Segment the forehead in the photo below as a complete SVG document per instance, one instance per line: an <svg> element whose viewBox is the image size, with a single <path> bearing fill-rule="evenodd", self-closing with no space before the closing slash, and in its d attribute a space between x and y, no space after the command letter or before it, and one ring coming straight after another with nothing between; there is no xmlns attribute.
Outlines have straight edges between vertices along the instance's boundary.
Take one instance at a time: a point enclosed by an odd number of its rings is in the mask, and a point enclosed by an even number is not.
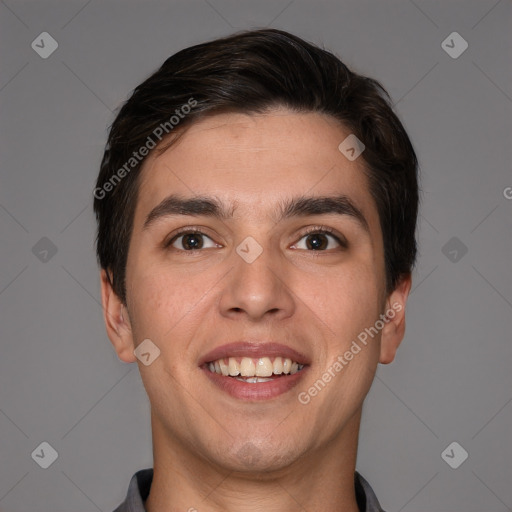
<svg viewBox="0 0 512 512"><path fill-rule="evenodd" d="M193 124L164 152L153 151L146 160L141 171L135 224L143 223L143 216L171 193L186 196L215 196L241 215L245 212L256 211L260 213L283 200L303 195L320 196L339 194L347 195L370 219L377 214L369 191L362 158L350 162L337 148L350 133L337 120L325 115L313 113L295 113L284 109L264 114L245 114L235 113L215 115Z"/></svg>

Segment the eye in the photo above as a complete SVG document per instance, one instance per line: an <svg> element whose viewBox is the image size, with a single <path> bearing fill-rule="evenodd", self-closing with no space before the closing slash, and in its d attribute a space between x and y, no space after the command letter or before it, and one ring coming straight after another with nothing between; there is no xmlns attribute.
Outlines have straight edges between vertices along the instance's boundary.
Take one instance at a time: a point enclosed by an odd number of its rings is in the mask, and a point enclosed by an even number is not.
<svg viewBox="0 0 512 512"><path fill-rule="evenodd" d="M203 233L196 231L186 231L174 236L167 245L179 250L190 251L200 249L216 247L219 246L212 239Z"/></svg>
<svg viewBox="0 0 512 512"><path fill-rule="evenodd" d="M292 248L316 251L324 251L330 249L335 249L342 246L346 248L346 244L341 242L339 238L331 233L332 232L325 230L315 230L303 236Z"/></svg>

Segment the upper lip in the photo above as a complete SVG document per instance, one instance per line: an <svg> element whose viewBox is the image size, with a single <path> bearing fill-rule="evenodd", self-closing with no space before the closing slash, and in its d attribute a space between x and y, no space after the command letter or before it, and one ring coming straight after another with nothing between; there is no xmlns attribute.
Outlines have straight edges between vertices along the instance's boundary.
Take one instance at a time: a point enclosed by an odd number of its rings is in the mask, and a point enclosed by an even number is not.
<svg viewBox="0 0 512 512"><path fill-rule="evenodd" d="M206 354L200 359L199 366L221 359L232 357L249 357L253 358L270 357L284 357L303 365L309 364L307 356L288 346L274 342L258 342L240 341L227 344L217 347Z"/></svg>

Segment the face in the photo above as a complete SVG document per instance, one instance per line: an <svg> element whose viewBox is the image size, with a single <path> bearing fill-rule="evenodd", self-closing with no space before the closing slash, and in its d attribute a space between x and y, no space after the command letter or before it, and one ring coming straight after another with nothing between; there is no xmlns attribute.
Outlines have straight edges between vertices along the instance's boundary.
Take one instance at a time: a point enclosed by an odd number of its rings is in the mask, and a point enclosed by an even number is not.
<svg viewBox="0 0 512 512"><path fill-rule="evenodd" d="M403 335L403 312L410 283L407 279L391 294L386 296L383 241L376 207L368 188L361 157L350 162L337 148L350 133L328 116L277 111L263 115L221 114L194 124L174 145L161 154L153 152L147 159L142 170L126 271L127 303L124 309L103 275L102 287L108 333L122 361L137 361L132 351L145 339L160 350L160 355L147 366L139 361L140 372L152 406L152 422L160 443L231 470L280 469L307 455L312 456L337 439L356 418L373 379L378 362L390 362Z"/></svg>

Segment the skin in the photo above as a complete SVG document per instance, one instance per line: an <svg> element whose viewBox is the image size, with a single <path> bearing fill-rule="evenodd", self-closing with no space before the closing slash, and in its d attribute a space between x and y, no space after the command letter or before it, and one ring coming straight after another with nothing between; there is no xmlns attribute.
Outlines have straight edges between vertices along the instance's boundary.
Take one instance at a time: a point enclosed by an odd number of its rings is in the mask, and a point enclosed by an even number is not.
<svg viewBox="0 0 512 512"><path fill-rule="evenodd" d="M353 482L362 405L379 363L391 363L405 332L405 305L412 281L406 275L392 293L386 294L383 244L378 213L362 169L362 158L350 162L337 148L349 132L336 121L324 115L276 110L262 115L230 114L217 115L192 125L176 143L162 154L150 153L143 166L127 265L127 302L125 307L102 272L102 296L108 335L121 361L136 362L133 349L147 337L160 348L161 354L150 366L138 365L151 405L155 476L146 505L148 512L186 511L194 507L198 512L332 510L357 511ZM200 358L215 347L243 339L281 342L306 354L312 362L297 387L277 397L257 402L238 400L215 387L198 366ZM366 231L352 216L332 214L290 218L276 223L275 208L284 200L302 196L320 196L344 193L363 212L370 230ZM186 198L197 195L219 198L233 213L232 218L222 220L203 216L167 216L142 229L147 214L172 192ZM365 329L371 326L394 302L403 308L306 406L299 403L297 393L308 390ZM162 245L181 227L198 227L206 235L204 248L185 252L182 237L165 249ZM328 226L349 243L346 249L330 237L320 239L329 244L324 250L308 250L306 228ZM249 235L264 249L261 255L249 265L234 250Z"/></svg>

